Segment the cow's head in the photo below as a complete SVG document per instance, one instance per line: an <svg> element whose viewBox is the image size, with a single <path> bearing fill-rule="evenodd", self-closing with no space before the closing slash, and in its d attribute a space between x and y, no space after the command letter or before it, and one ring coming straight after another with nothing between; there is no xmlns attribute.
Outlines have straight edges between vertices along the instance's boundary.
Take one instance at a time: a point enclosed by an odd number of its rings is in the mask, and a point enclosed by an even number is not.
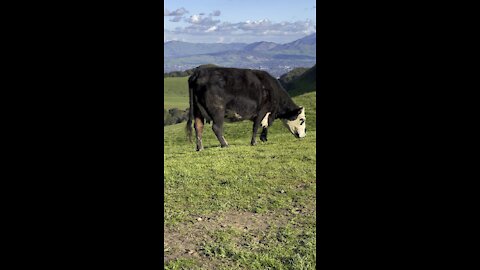
<svg viewBox="0 0 480 270"><path fill-rule="evenodd" d="M299 109L292 112L290 117L281 120L284 124L295 137L300 138L302 138L306 136L306 124L305 109L301 106Z"/></svg>

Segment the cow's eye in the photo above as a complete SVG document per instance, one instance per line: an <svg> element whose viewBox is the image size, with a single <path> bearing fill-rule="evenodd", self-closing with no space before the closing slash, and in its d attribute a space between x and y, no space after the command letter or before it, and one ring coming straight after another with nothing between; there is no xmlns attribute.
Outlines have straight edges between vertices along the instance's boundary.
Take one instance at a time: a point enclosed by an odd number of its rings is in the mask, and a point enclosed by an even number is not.
<svg viewBox="0 0 480 270"><path fill-rule="evenodd" d="M300 125L303 125L305 121L305 119L300 119Z"/></svg>

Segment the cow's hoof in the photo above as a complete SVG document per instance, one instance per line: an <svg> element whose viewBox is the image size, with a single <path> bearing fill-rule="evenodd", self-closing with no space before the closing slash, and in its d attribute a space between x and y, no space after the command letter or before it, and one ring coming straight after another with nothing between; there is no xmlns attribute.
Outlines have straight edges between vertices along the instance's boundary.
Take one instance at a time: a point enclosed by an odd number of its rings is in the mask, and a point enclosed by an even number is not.
<svg viewBox="0 0 480 270"><path fill-rule="evenodd" d="M205 149L203 148L197 148L196 151L203 151Z"/></svg>
<svg viewBox="0 0 480 270"><path fill-rule="evenodd" d="M267 142L267 138L265 137L260 137L260 140L263 142Z"/></svg>
<svg viewBox="0 0 480 270"><path fill-rule="evenodd" d="M257 145L257 142L251 142L251 146L253 146Z"/></svg>
<svg viewBox="0 0 480 270"><path fill-rule="evenodd" d="M230 146L228 145L221 145L221 148L228 148Z"/></svg>

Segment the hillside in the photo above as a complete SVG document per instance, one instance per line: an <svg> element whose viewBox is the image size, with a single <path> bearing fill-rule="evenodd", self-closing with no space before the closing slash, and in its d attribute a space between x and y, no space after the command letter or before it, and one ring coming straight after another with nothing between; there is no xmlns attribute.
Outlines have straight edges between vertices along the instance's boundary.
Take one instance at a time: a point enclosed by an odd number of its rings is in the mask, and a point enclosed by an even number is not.
<svg viewBox="0 0 480 270"><path fill-rule="evenodd" d="M316 65L313 66L313 67L309 69L299 76L295 78L286 84L286 89L290 94L292 96L296 96L305 93L313 91L316 91Z"/></svg>
<svg viewBox="0 0 480 270"><path fill-rule="evenodd" d="M251 133L251 121L225 124L225 137L230 144L229 148L221 148L211 129L211 123L205 126L203 139L205 150L196 153L194 144L188 143L184 132L185 123L164 127L164 237L164 269L316 269L316 263L316 127L316 92L311 92L293 98L297 104L305 107L308 131L307 136L301 140L294 138L277 119L269 130L268 141L253 147L249 145Z"/></svg>
<svg viewBox="0 0 480 270"><path fill-rule="evenodd" d="M296 68L280 76L279 81L284 88L287 88L287 84L293 80L293 79L297 78L309 69L310 68L300 67L298 68Z"/></svg>
<svg viewBox="0 0 480 270"><path fill-rule="evenodd" d="M188 94L188 77L172 77L170 78L164 78L164 109L170 109L175 108L184 109L189 107Z"/></svg>
<svg viewBox="0 0 480 270"><path fill-rule="evenodd" d="M185 132L185 123L164 126L164 269L316 269L316 263L316 128L316 88L313 84L316 69L315 65L289 80L304 93L295 89L293 100L297 105L305 107L306 113L307 136L300 140L293 137L278 118L269 129L267 143L260 142L256 147L250 146L252 122L225 123L224 132L230 147L221 149L210 124L206 124L203 135L204 151L196 153L194 144L188 143ZM164 107L170 107L188 108L188 77L166 77L164 81Z"/></svg>

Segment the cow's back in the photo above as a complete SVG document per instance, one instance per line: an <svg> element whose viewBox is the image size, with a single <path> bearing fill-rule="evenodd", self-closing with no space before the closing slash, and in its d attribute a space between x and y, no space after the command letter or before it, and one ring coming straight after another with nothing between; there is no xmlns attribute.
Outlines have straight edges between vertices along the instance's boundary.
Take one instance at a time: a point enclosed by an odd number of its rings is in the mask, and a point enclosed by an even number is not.
<svg viewBox="0 0 480 270"><path fill-rule="evenodd" d="M262 91L264 88L261 81L253 70L245 69L229 68L209 67L207 68L201 68L196 70L192 75L189 80L193 87L195 93L213 91L225 98L229 97L244 98L248 98L254 100L258 100L262 98Z"/></svg>
<svg viewBox="0 0 480 270"><path fill-rule="evenodd" d="M204 68L198 69L192 74L191 78L193 77L197 85L208 86L214 86L221 87L230 92L238 92L235 94L240 94L245 93L245 89L252 89L261 87L261 82L253 71L248 69L226 68L213 67Z"/></svg>

